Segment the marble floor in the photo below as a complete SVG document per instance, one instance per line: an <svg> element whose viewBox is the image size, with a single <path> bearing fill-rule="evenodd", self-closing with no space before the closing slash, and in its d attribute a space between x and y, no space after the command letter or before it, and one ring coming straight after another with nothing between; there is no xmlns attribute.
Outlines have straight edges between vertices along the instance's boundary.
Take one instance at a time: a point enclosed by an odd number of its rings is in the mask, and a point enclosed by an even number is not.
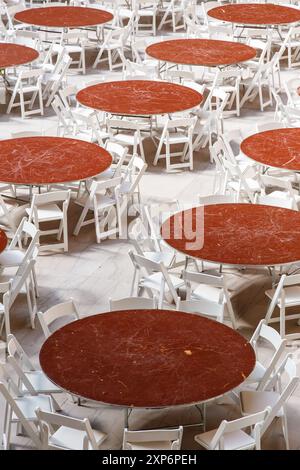
<svg viewBox="0 0 300 470"><path fill-rule="evenodd" d="M129 295L133 269L127 253L130 248L129 240L106 240L100 244L96 244L93 226L82 229L78 237L73 237L72 232L78 217L80 209L72 202L69 209L69 252L64 254L56 253L39 255L37 263L37 276L40 294L37 307L42 311L57 303L73 298L82 316L108 311L108 298L119 298ZM195 170L172 173L166 173L163 163L154 168L152 164L155 149L151 141L146 144L146 156L149 167L141 183L142 201L149 202L177 199L182 203L196 203L198 195L211 195L215 168L209 161L207 149L195 154ZM270 279L265 271L246 270L242 272L228 273L229 281L237 290L234 300L234 306L239 319L240 331L245 337L250 337L259 320L265 316L267 304L264 292L270 285ZM124 417L122 410L85 403L78 407L66 393L58 397L64 413L77 417L88 417L94 427L103 430L108 436L102 447L104 449L117 449L121 448ZM28 354L37 364L39 350L43 341L43 335L37 320L35 330L30 329L25 296L20 296L11 311L12 330ZM198 413L194 408L179 408L173 410L135 411L131 417L131 426L135 429L152 428L183 423L197 423L199 418ZM9 138L11 132L30 130L39 130L48 135L56 135L56 118L51 108L47 108L45 117L33 117L22 120L17 112L8 115L4 114L5 109L2 105L0 117L0 139ZM236 128L255 131L255 124L273 120L274 109L268 108L263 114L259 110L255 101L250 107L243 108L240 118L233 117L225 119L225 130ZM232 419L239 416L239 408L226 396L222 402L213 402L207 408L207 429L217 427L223 418ZM287 410L291 449L300 449L300 388L288 402ZM264 436L262 444L263 449L284 449L284 443L278 423L274 422ZM184 430L183 449L200 449L192 437L202 429L198 427L186 427ZM80 85L87 81L95 79L108 71L93 71L89 68L86 76L70 75L69 83ZM30 445L28 438L18 436L14 441L16 450ZM292 72L283 70L282 74L283 80L297 76L297 69ZM0 398L0 429L3 421L3 402ZM300 329L296 324L290 324L293 331ZM268 355L268 351L262 344L262 353ZM117 79L119 75L116 71L114 75ZM297 349L289 349L295 354ZM5 355L2 347L2 360Z"/></svg>

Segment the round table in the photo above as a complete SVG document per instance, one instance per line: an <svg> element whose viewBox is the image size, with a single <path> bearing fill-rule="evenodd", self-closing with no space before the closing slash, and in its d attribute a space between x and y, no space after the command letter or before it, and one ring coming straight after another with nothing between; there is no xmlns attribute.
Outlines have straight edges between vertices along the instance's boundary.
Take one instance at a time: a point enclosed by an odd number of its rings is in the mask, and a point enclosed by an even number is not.
<svg viewBox="0 0 300 470"><path fill-rule="evenodd" d="M211 9L206 13L211 17L225 22L229 22L241 25L262 25L267 26L288 24L292 23L296 23L300 21L300 11L296 9L275 4L247 3L243 4L231 4L218 7Z"/></svg>
<svg viewBox="0 0 300 470"><path fill-rule="evenodd" d="M182 252L191 257L220 264L244 266L279 266L300 261L300 212L283 208L264 205L250 204L214 204L200 206L184 211L175 214L165 221L161 228L162 237L173 248Z"/></svg>
<svg viewBox="0 0 300 470"><path fill-rule="evenodd" d="M27 64L32 62L38 58L39 54L35 49L25 46L16 44L6 43L0 43L0 69L3 69L11 67L15 67L21 65Z"/></svg>
<svg viewBox="0 0 300 470"><path fill-rule="evenodd" d="M239 333L224 325L197 315L167 310L126 310L94 315L71 323L58 330L49 337L43 345L40 352L40 363L43 370L50 380L61 388L77 396L103 403L128 408L155 408L197 404L222 395L242 383L253 370L255 363L255 354L250 344Z"/></svg>
<svg viewBox="0 0 300 470"><path fill-rule="evenodd" d="M77 100L83 105L98 110L104 111L112 114L123 115L149 116L154 115L168 114L191 109L199 105L203 98L201 94L190 88L181 85L165 82L146 80L125 80L102 83L85 88L77 93Z"/></svg>
<svg viewBox="0 0 300 470"><path fill-rule="evenodd" d="M7 245L8 240L7 237L6 233L2 230L0 228L0 253L3 252Z"/></svg>
<svg viewBox="0 0 300 470"><path fill-rule="evenodd" d="M81 27L94 26L109 22L113 19L113 15L109 12L103 10L92 8L68 6L58 6L52 7L32 8L21 11L15 14L15 20L23 23L40 27L71 28L77 28Z"/></svg>
<svg viewBox="0 0 300 470"><path fill-rule="evenodd" d="M300 128L282 128L278 129L261 132L250 136L241 143L241 150L246 156L259 163L266 166L296 171L300 171Z"/></svg>
<svg viewBox="0 0 300 470"><path fill-rule="evenodd" d="M174 40L164 41L153 44L146 49L146 53L150 56L160 61L178 64L183 64L193 66L205 66L209 67L230 65L252 59L256 56L256 50L249 46L236 42L206 39L178 39Z"/></svg>
<svg viewBox="0 0 300 470"><path fill-rule="evenodd" d="M15 184L30 185L46 185L50 184L84 180L93 177L106 170L111 165L112 159L111 155L104 149L95 144L76 139L57 137L27 137L0 141L0 182Z"/></svg>

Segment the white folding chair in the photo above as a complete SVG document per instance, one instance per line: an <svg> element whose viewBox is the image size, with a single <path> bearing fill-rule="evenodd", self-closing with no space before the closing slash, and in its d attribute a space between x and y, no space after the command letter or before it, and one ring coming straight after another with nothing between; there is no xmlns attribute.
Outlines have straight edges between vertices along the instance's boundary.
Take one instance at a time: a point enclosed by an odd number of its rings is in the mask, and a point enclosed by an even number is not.
<svg viewBox="0 0 300 470"><path fill-rule="evenodd" d="M110 298L109 301L109 305L110 311L127 310L131 310L131 309L135 310L144 309L157 309L157 299L154 297L149 299L145 298L137 297L127 297L129 298L124 298L116 300L114 300Z"/></svg>
<svg viewBox="0 0 300 470"><path fill-rule="evenodd" d="M130 224L128 232L129 234L129 238L135 249L137 253L153 261L158 262L162 262L167 268L171 268L174 263L176 254L174 250L167 249L163 250L160 243L160 240L157 239L150 227L147 229L139 217Z"/></svg>
<svg viewBox="0 0 300 470"><path fill-rule="evenodd" d="M82 31L78 32L69 31L67 32L62 32L60 44L72 58L75 53L78 57L77 61L74 58L70 64L70 70L72 70L72 66L76 66L75 68L76 72L80 72L85 75L86 71L86 60L85 56L86 52L86 47L88 39L87 31Z"/></svg>
<svg viewBox="0 0 300 470"><path fill-rule="evenodd" d="M154 37L156 34L156 20L158 4L158 0L135 0L133 3L133 8L138 19L136 23L135 34L139 35L139 32L145 33L144 32L152 34Z"/></svg>
<svg viewBox="0 0 300 470"><path fill-rule="evenodd" d="M172 0L167 3L163 16L158 26L159 31L163 26L167 24L171 24L174 33L179 30L185 28L184 17L184 2L181 0ZM159 10L162 11L163 5L162 3L162 7L159 7Z"/></svg>
<svg viewBox="0 0 300 470"><path fill-rule="evenodd" d="M53 394L62 393L62 390L53 384L42 371L36 368L20 344L14 336L11 333L7 338L7 346L8 354L7 361L15 372L18 379L19 393L22 395L30 393L32 395L44 394L52 396L52 404L56 410L60 410L60 407L52 395Z"/></svg>
<svg viewBox="0 0 300 470"><path fill-rule="evenodd" d="M21 293L23 286L25 289L27 303L30 319L31 327L34 328L35 317L37 312L36 297L36 291L34 287L33 280L34 275L33 273L36 259L32 258L30 259L25 259L20 265L14 275L6 275L0 276L0 283L10 281L9 289L3 294L3 299L5 326L6 335L11 334L10 322L11 308L17 297Z"/></svg>
<svg viewBox="0 0 300 470"><path fill-rule="evenodd" d="M39 251L38 250L39 244L39 231L34 224L28 222L26 218L24 217L21 222L16 231L13 238L8 246L0 255L0 264L1 268L14 267L20 266L24 260L28 259L33 256L35 250ZM31 241L28 244L28 239Z"/></svg>
<svg viewBox="0 0 300 470"><path fill-rule="evenodd" d="M286 342L275 329L267 325L265 320L261 320L253 334L249 342L253 348L256 354L256 361L254 369L243 384L243 386L252 383L258 384L256 390L261 390L265 387L266 383L274 374L279 361L284 353ZM260 345L262 341L265 346L267 344L272 351L272 356L262 362L260 358Z"/></svg>
<svg viewBox="0 0 300 470"><path fill-rule="evenodd" d="M255 168L248 166L243 170L238 164L234 164L228 160L224 159L223 162L223 166L225 170L225 175L223 189L224 195L227 191L236 193L237 200L241 200L245 199L247 201L254 202L254 198L256 193L260 193L261 188L256 172Z"/></svg>
<svg viewBox="0 0 300 470"><path fill-rule="evenodd" d="M296 320L300 320L300 314L294 314L286 315L286 309L300 305L300 274L290 274L292 275L282 274L276 287L265 291L266 296L271 300L265 318L267 324L279 322L280 326L280 332L281 338L285 338L291 340L300 339L300 333L294 333L286 334L286 321ZM271 317L276 307L278 307L280 312L279 317Z"/></svg>
<svg viewBox="0 0 300 470"><path fill-rule="evenodd" d="M40 194L34 194L32 200L31 207L26 210L29 222L31 222L36 226L40 233L40 237L43 236L57 234L57 240L60 240L63 235L63 241L60 243L40 245L39 251L63 249L64 252L68 251L68 225L67 214L70 198L70 190L66 191L56 191ZM39 225L51 221L59 221L59 226L57 229L41 230ZM59 203L62 207L60 209Z"/></svg>
<svg viewBox="0 0 300 470"><path fill-rule="evenodd" d="M96 58L92 67L95 68L101 63L108 61L109 69L111 71L116 68L122 67L122 70L125 66L124 45L124 41L126 33L125 28L118 28L107 31ZM103 56L106 51L107 57L104 58ZM119 58L118 62L114 61Z"/></svg>
<svg viewBox="0 0 300 470"><path fill-rule="evenodd" d="M53 99L51 105L58 119L57 126L57 135L61 137L69 135L75 135L76 122L71 110L66 107L60 97L57 94Z"/></svg>
<svg viewBox="0 0 300 470"><path fill-rule="evenodd" d="M215 320L223 324L224 318L224 303L218 303L208 300L200 299L202 300L187 300L183 301L178 297L176 308L176 310L185 312L194 313L207 318Z"/></svg>
<svg viewBox="0 0 300 470"><path fill-rule="evenodd" d="M92 179L99 181L107 180L111 178L122 176L122 174L125 170L124 165L126 157L128 153L128 148L123 146L120 144L107 140L105 143L104 148L110 153L113 158L113 162L112 166Z"/></svg>
<svg viewBox="0 0 300 470"><path fill-rule="evenodd" d="M296 366L295 362L291 359L291 355L288 355L283 361L277 370L275 375L267 382L263 390L259 391L246 390L241 392L240 395L241 410L243 415L247 415L257 413L268 407L272 408L261 428L261 437L275 418L279 418L281 423L286 446L286 449L289 450L289 444L286 409L286 403L295 390L299 382L299 378L297 375ZM287 375L288 381L284 382L282 377ZM271 389L275 387L275 391Z"/></svg>
<svg viewBox="0 0 300 470"><path fill-rule="evenodd" d="M4 422L3 426L2 443L4 449L9 451L11 444L12 425L15 424L22 427L35 446L39 449L41 448L41 443L37 426L37 418L35 413L35 409L40 407L46 411L53 411L52 401L50 396L41 394L37 395L36 394L32 395L28 394L23 396L19 394L19 389L13 380L7 369L7 365L1 364L0 367L0 375L1 379L0 384L0 391L5 401Z"/></svg>
<svg viewBox="0 0 300 470"><path fill-rule="evenodd" d="M167 171L174 169L189 168L192 172L193 168L193 139L194 129L197 118L193 117L194 118L168 119L161 134L155 157L153 163L156 167L159 159L164 158L166 159L166 167ZM183 149L179 151L171 151L171 146L174 146L183 145ZM180 163L171 163L171 158L175 157L180 157ZM161 153L163 145L165 148L165 154Z"/></svg>
<svg viewBox="0 0 300 470"><path fill-rule="evenodd" d="M188 302L193 300L200 301L207 301L216 304L216 306L223 305L226 307L231 323L236 330L237 323L231 300L231 296L229 290L228 290L225 276L221 274L209 274L201 272L193 272L185 270L183 272L183 278L186 284L186 298Z"/></svg>
<svg viewBox="0 0 300 470"><path fill-rule="evenodd" d="M223 91L228 94L228 99L226 105L226 109L223 110L223 115L226 116L234 114L234 115L239 116L240 114L240 85L242 74L241 70L237 69L231 69L229 70L218 70L216 73L215 78L211 87L207 89L214 90L218 89ZM233 109L234 102L236 107Z"/></svg>
<svg viewBox="0 0 300 470"><path fill-rule="evenodd" d="M136 202L140 208L141 204L141 200L140 185L141 180L147 169L147 165L144 160L136 155L133 155L127 166L122 179L120 187L120 192L122 199L123 205L122 203L121 212L122 216L129 214L129 204L132 204L134 209L134 205Z"/></svg>
<svg viewBox="0 0 300 470"><path fill-rule="evenodd" d="M201 434L196 435L194 438L199 445L207 450L254 450L252 449L261 450L261 427L270 412L270 408L266 408L266 410L244 417L231 421L223 420L217 428ZM245 431L250 428L250 432Z"/></svg>
<svg viewBox="0 0 300 470"><path fill-rule="evenodd" d="M172 451L181 449L181 445L183 432L183 427L181 426L176 429L167 429L147 430L131 431L126 428L124 429L122 450L126 450L167 450Z"/></svg>
<svg viewBox="0 0 300 470"><path fill-rule="evenodd" d="M38 426L42 443L41 449L44 450L99 450L99 448L106 438L108 436L101 431L93 429L88 419L87 418L81 419L54 413L37 408L36 409L36 416L38 420Z"/></svg>
<svg viewBox="0 0 300 470"><path fill-rule="evenodd" d="M13 237L17 229L19 223L22 218L26 214L25 210L27 206L27 204L22 205L10 204L5 199L5 194L2 196L0 193L0 226L7 234L11 238ZM16 194L15 189L10 185L0 185L0 192L9 190L11 192L11 196L15 198Z"/></svg>
<svg viewBox="0 0 300 470"><path fill-rule="evenodd" d="M73 234L77 236L82 227L89 224L94 223L95 227L97 243L101 243L101 239L110 237L117 234L121 235L122 231L121 208L120 186L122 179L121 176L104 181L93 181L89 190L89 194L83 196L75 201L75 203L83 207L82 212L74 229ZM89 211L93 211L93 217L89 219L85 219ZM107 225L107 230L104 229Z"/></svg>
<svg viewBox="0 0 300 470"><path fill-rule="evenodd" d="M50 106L55 96L62 87L65 86L66 80L66 76L72 62L72 60L70 56L64 52L61 60L47 79L46 85L43 92L43 96L46 100L46 107Z"/></svg>
<svg viewBox="0 0 300 470"><path fill-rule="evenodd" d="M72 298L69 301L54 305L55 306L51 307L44 312L38 310L37 314L42 330L46 339L52 334L49 327L53 325L57 320L64 319L68 316L68 320L71 316L71 321L74 321L80 319L79 313L75 303Z"/></svg>
<svg viewBox="0 0 300 470"><path fill-rule="evenodd" d="M145 156L143 144L143 139L142 134L145 129L145 123L137 120L120 119L112 118L106 121L109 137L109 141L116 142L127 147L132 147L131 155L140 155L145 162ZM149 127L149 124L146 126Z"/></svg>
<svg viewBox="0 0 300 470"><path fill-rule="evenodd" d="M19 267L28 260L32 259L36 260L39 252L39 237L40 233L35 226L24 217L17 229L9 245L0 255L0 265L2 269L14 267ZM38 287L35 269L33 264L32 275L32 280L36 295L38 298Z"/></svg>
<svg viewBox="0 0 300 470"><path fill-rule="evenodd" d="M21 108L21 116L23 119L27 116L35 114L44 114L41 81L42 83L42 70L36 69L38 70L21 70L19 73L18 78L15 85L12 90L11 88L12 94L7 110L7 114L11 113L12 108L19 107ZM39 101L39 107L36 109L32 109L34 104L37 97ZM25 101L25 95L29 95L27 94L31 94L30 100ZM25 105L29 104L29 110L25 110ZM19 97L19 102L15 102L18 95Z"/></svg>
<svg viewBox="0 0 300 470"><path fill-rule="evenodd" d="M176 305L178 295L176 290L184 286L184 281L174 275L168 273L167 269L162 262L158 263L150 260L129 250L129 255L134 267L134 273L131 290L131 297L136 290L138 296L142 296L145 289L150 298L154 297L152 291L159 293L158 307L162 309L164 298L169 302L173 301Z"/></svg>

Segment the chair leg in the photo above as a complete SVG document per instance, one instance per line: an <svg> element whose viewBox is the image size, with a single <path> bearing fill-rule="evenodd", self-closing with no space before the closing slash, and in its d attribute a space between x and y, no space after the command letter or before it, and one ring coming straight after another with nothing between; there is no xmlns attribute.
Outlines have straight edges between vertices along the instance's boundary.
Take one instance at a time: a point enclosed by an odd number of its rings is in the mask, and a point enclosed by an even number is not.
<svg viewBox="0 0 300 470"><path fill-rule="evenodd" d="M163 140L161 139L158 146L155 156L153 163L154 166L156 166L158 162L159 157L162 149L163 144Z"/></svg>
<svg viewBox="0 0 300 470"><path fill-rule="evenodd" d="M36 267L33 267L32 274L32 281L34 286L35 292L35 294L37 298L39 297L39 293L37 279L35 268Z"/></svg>
<svg viewBox="0 0 300 470"><path fill-rule="evenodd" d="M60 222L58 231L57 235L56 239L57 237L57 240L60 240L61 238L64 226L64 222L62 219Z"/></svg>
<svg viewBox="0 0 300 470"><path fill-rule="evenodd" d="M285 308L283 305L280 309L280 335L282 339L285 337Z"/></svg>
<svg viewBox="0 0 300 470"><path fill-rule="evenodd" d="M83 222L87 214L89 209L88 207L84 207L80 216L73 232L74 235L77 236L81 228Z"/></svg>
<svg viewBox="0 0 300 470"><path fill-rule="evenodd" d="M64 252L67 252L68 250L68 223L66 215L65 214L63 221L63 234Z"/></svg>
<svg viewBox="0 0 300 470"><path fill-rule="evenodd" d="M25 110L24 97L23 92L20 92L19 97L20 95L20 100L21 116L23 120L25 117Z"/></svg>
<svg viewBox="0 0 300 470"><path fill-rule="evenodd" d="M290 449L289 444L289 438L288 433L287 422L286 411L284 410L283 416L281 418L281 423L284 437L286 446L286 450L288 450Z"/></svg>
<svg viewBox="0 0 300 470"><path fill-rule="evenodd" d="M10 113L16 97L17 93L18 92L14 90L9 103L7 110L7 114L9 114Z"/></svg>

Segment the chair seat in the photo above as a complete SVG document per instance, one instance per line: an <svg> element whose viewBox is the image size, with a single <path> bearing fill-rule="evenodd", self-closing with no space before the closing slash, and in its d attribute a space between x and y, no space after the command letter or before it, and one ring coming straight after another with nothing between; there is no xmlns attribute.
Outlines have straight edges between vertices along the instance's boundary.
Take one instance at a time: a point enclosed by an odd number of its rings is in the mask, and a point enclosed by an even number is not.
<svg viewBox="0 0 300 470"><path fill-rule="evenodd" d="M152 17L156 12L156 8L155 10L151 9L146 9L147 8L143 9L139 9L138 11L138 15L141 16L150 16Z"/></svg>
<svg viewBox="0 0 300 470"><path fill-rule="evenodd" d="M277 190L270 192L269 194L268 192L268 196L285 199L291 198L291 196L288 192ZM296 194L293 194L293 197L297 203L300 201L300 196Z"/></svg>
<svg viewBox="0 0 300 470"><path fill-rule="evenodd" d="M242 430L238 430L233 432L227 433L223 436L224 440L224 450L236 450L253 447L255 446L255 440L249 435ZM195 436L195 441L202 446L207 449L211 449L211 442L217 431L217 429L212 430Z"/></svg>
<svg viewBox="0 0 300 470"><path fill-rule="evenodd" d="M52 404L50 396L45 395L39 395L35 396L27 396L14 398L17 404L21 410L26 419L30 421L36 421L37 417L35 412L36 408L40 408L44 411L53 412ZM12 417L12 421L18 421L17 417L13 412Z"/></svg>
<svg viewBox="0 0 300 470"><path fill-rule="evenodd" d="M112 178L114 174L115 170L115 169L112 168L108 168L108 169L102 172L97 176L92 179L98 181L103 180L107 180Z"/></svg>
<svg viewBox="0 0 300 470"><path fill-rule="evenodd" d="M111 197L106 195L102 195L99 198L97 202L97 206L99 210L112 206L116 204L116 201L114 197ZM83 207L85 206L87 199L88 196L84 196L80 198L75 200L75 203ZM93 201L89 201L89 208L90 210L94 210L94 208Z"/></svg>
<svg viewBox="0 0 300 470"><path fill-rule="evenodd" d="M152 251L154 252L144 252L143 255L148 259L157 263L158 263L162 262L167 268L171 267L175 258L175 253L171 252L158 252Z"/></svg>
<svg viewBox="0 0 300 470"><path fill-rule="evenodd" d="M24 93L29 93L34 92L39 90L41 88L37 85L26 85L24 86L23 84L22 89L23 93L26 94ZM19 88L18 90L18 94L20 92Z"/></svg>
<svg viewBox="0 0 300 470"><path fill-rule="evenodd" d="M83 47L84 46L73 44L66 44L64 46L68 53L80 53L84 50Z"/></svg>
<svg viewBox="0 0 300 470"><path fill-rule="evenodd" d="M162 273L158 272L141 279L140 284L142 286L147 287L151 289L158 290L160 291L163 276ZM181 287L185 284L183 280L173 275L169 275L169 277L174 287L174 289ZM165 291L168 292L169 288L167 284L165 282Z"/></svg>
<svg viewBox="0 0 300 470"><path fill-rule="evenodd" d="M128 134L118 133L113 136L113 140L127 145L133 146L135 141L134 135L132 134Z"/></svg>
<svg viewBox="0 0 300 470"><path fill-rule="evenodd" d="M12 267L19 266L22 262L26 253L21 250L15 249L7 249L0 254L0 266L5 267Z"/></svg>
<svg viewBox="0 0 300 470"><path fill-rule="evenodd" d="M201 284L192 292L191 297L194 299L203 299L219 303L221 298L222 298L222 290L223 289L208 285Z"/></svg>
<svg viewBox="0 0 300 470"><path fill-rule="evenodd" d="M169 133L169 142L170 144L185 143L189 142L189 138L187 135L179 133Z"/></svg>
<svg viewBox="0 0 300 470"><path fill-rule="evenodd" d="M168 441L160 441L148 442L148 441L144 443L136 443L132 442L129 443L131 450L172 450L172 443Z"/></svg>
<svg viewBox="0 0 300 470"><path fill-rule="evenodd" d="M84 431L73 429L63 426L61 426L49 439L49 444L64 448L64 449L79 450L83 448L83 441L86 435ZM100 446L107 436L106 434L100 431L92 429L97 445ZM89 442L89 450L92 450L91 444Z"/></svg>
<svg viewBox="0 0 300 470"><path fill-rule="evenodd" d="M55 204L47 204L45 205L40 205L37 210L38 218L39 222L55 220L62 220L63 218L63 213L59 206ZM26 209L28 216L31 212L31 210L30 209Z"/></svg>
<svg viewBox="0 0 300 470"><path fill-rule="evenodd" d="M254 368L250 375L247 377L246 382L250 382L255 383L260 382L260 381L263 377L265 373L266 369L262 364L257 361Z"/></svg>
<svg viewBox="0 0 300 470"><path fill-rule="evenodd" d="M300 286L295 285L295 286L286 287L284 288L285 296L285 305L288 306L299 305L300 303ZM266 291L265 292L266 296L272 300L275 293L275 289L270 289ZM278 307L281 308L281 298L279 298L277 302Z"/></svg>
<svg viewBox="0 0 300 470"><path fill-rule="evenodd" d="M132 182L130 181L126 180L122 182L120 186L120 192L123 194L130 193L132 186ZM137 190L138 192L138 189Z"/></svg>
<svg viewBox="0 0 300 470"><path fill-rule="evenodd" d="M246 180L245 180L250 190L253 191L260 192L261 188L258 182L257 181L250 178L246 178ZM236 181L230 181L228 184L228 186L237 191L238 190L240 186L240 182ZM241 189L244 190L243 186Z"/></svg>
<svg viewBox="0 0 300 470"><path fill-rule="evenodd" d="M279 393L271 391L240 391L240 396L241 410L244 415L253 414L260 412L264 410L269 406L272 408L278 400L280 396ZM282 410L280 410L277 416L282 416Z"/></svg>
<svg viewBox="0 0 300 470"><path fill-rule="evenodd" d="M25 374L27 378L32 385L35 390L39 393L60 393L63 391L62 390L53 384L46 376L42 371L27 371L29 372L25 372ZM22 384L22 391L23 393L27 391L26 387Z"/></svg>
<svg viewBox="0 0 300 470"><path fill-rule="evenodd" d="M83 108L79 107L81 108L75 108L70 111L72 111L72 115L76 118L81 119L81 118L86 120L86 119L91 117L95 115L95 111L93 110Z"/></svg>

